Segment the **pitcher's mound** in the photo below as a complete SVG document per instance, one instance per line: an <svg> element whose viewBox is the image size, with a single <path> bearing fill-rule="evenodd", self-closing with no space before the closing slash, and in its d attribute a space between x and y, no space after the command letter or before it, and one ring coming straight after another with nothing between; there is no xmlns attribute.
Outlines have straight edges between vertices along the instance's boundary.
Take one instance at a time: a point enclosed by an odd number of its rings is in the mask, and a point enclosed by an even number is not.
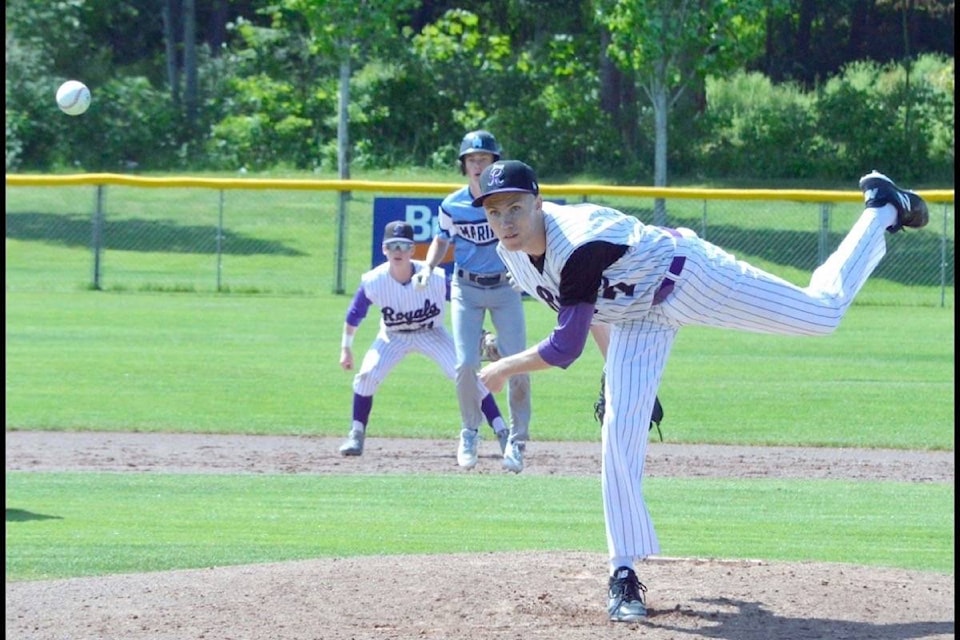
<svg viewBox="0 0 960 640"><path fill-rule="evenodd" d="M605 615L606 559L601 553L530 552L465 555L403 556L330 559L39 582L7 583L6 636L23 640L56 638L148 640L225 639L313 640L404 639L437 640L543 639L586 640L625 638L651 640L707 638L730 640L812 639L893 640L954 638L954 578L946 575L850 565L678 558L651 558L636 568L648 591L649 620L641 623L611 623Z"/></svg>

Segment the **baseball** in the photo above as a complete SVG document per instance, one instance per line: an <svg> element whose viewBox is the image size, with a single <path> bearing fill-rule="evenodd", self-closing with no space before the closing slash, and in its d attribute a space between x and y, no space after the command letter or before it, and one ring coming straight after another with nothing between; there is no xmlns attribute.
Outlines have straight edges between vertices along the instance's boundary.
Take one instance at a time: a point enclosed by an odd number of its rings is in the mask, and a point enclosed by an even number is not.
<svg viewBox="0 0 960 640"><path fill-rule="evenodd" d="M91 94L89 89L84 83L74 80L68 80L59 87L56 93L56 100L59 107L64 113L74 116L80 115L87 111L91 101Z"/></svg>

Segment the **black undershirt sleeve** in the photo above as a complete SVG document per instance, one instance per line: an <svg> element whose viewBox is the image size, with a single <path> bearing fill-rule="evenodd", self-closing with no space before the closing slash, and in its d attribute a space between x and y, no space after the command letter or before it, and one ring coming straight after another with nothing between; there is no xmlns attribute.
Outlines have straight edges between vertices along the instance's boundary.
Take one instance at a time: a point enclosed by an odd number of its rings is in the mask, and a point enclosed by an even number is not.
<svg viewBox="0 0 960 640"><path fill-rule="evenodd" d="M596 302L603 272L609 266L621 258L627 249L627 245L616 244L603 241L592 241L580 246L573 252L561 271L559 298L559 303L562 307L584 302L592 305Z"/></svg>

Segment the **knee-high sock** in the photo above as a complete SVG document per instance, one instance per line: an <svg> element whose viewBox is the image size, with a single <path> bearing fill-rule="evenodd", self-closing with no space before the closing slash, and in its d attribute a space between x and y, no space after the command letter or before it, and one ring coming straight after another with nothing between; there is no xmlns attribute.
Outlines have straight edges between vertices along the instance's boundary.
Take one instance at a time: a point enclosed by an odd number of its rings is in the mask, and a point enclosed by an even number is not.
<svg viewBox="0 0 960 640"><path fill-rule="evenodd" d="M493 394L488 392L481 402L481 409L488 423L493 430L498 433L507 428Z"/></svg>
<svg viewBox="0 0 960 640"><path fill-rule="evenodd" d="M365 432L366 427L372 407L373 396L364 396L354 393L353 398L353 417L354 427L358 422Z"/></svg>

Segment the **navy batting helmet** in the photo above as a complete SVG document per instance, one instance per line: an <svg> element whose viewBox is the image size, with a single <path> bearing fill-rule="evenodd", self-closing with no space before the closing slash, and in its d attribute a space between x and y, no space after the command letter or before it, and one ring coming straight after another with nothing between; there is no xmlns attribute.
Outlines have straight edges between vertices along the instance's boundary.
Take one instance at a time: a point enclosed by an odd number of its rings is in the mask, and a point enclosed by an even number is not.
<svg viewBox="0 0 960 640"><path fill-rule="evenodd" d="M464 170L464 165L463 160L465 156L474 153L489 153L493 155L495 161L500 159L502 150L493 134L485 130L477 130L469 132L465 135L460 144L459 157L462 173Z"/></svg>
<svg viewBox="0 0 960 640"><path fill-rule="evenodd" d="M500 158L501 152L501 148L493 134L485 130L478 130L467 133L464 137L460 145L459 159L463 159L464 156L472 153L483 152L494 154L496 161Z"/></svg>

